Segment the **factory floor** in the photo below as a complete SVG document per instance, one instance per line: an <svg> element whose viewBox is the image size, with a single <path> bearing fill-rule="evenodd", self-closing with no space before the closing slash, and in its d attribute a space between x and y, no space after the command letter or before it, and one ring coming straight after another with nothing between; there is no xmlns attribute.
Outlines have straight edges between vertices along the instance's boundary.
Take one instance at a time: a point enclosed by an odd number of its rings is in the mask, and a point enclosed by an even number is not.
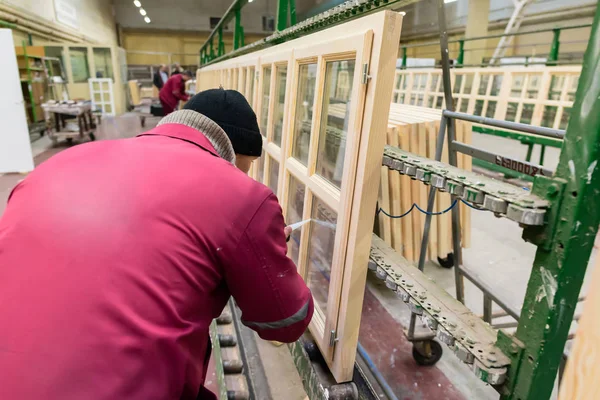
<svg viewBox="0 0 600 400"><path fill-rule="evenodd" d="M417 367L411 355L412 346L405 338L402 329L408 325L410 314L405 305L376 278L369 273L359 340L375 364L399 398L408 400L427 399L445 400L450 399L498 399L498 394L490 387L483 384L459 361L446 348L443 358L433 367ZM518 309L521 307L536 248L521 239L522 229L516 224L506 219L497 219L490 212L472 211L472 246L464 251L464 266L475 272L505 301ZM301 400L307 398L286 346L277 346L269 342L257 340L257 348L266 376L272 399ZM116 118L104 118L96 135L98 140L132 137L155 126L159 119L147 119L145 128L141 127L137 115L127 114ZM474 133L473 144L481 147L492 148L501 154L524 158L526 149L513 141ZM427 263L425 272L450 293L454 293L454 279L453 270L443 268L434 263ZM52 148L47 137L43 137L32 144L36 165L68 147L67 144ZM10 191L25 175L17 174L0 175L0 216L3 212ZM482 293L468 281L465 286L466 304L476 313L482 314ZM554 169L558 160L558 149L548 149L546 153L546 165ZM207 386L215 390L216 380L210 370L207 376ZM582 295L588 290L584 284ZM535 149L534 160L539 149ZM597 255L595 248L592 258Z"/></svg>

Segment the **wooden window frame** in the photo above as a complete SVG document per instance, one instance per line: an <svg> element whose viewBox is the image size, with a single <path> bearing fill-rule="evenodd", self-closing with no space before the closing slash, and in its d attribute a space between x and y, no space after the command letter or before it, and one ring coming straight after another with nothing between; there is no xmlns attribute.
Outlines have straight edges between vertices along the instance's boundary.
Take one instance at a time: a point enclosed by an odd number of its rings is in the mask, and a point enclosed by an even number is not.
<svg viewBox="0 0 600 400"><path fill-rule="evenodd" d="M253 105L259 122L263 111L268 113L267 131L263 143L265 162L263 177L255 177L267 184L269 179L269 164L274 160L279 161L278 196L285 215L288 208L289 177L293 176L305 185L304 216L311 214L313 194L338 214L326 319L313 318L310 329L336 380L341 383L352 379L362 308L375 207L380 177L380 159L384 144L398 47L401 27L402 14L389 11L382 11L362 18L265 49L204 67L198 72L199 76L206 74L210 79L201 79L202 85L209 85L215 71L240 67L242 62L254 65L258 74ZM351 109L345 148L341 188L338 189L324 178L315 174L317 149L321 119L322 95L327 61L352 59L356 59L350 98ZM298 77L298 66L307 60L317 60L317 70L314 111L312 117L308 168L291 157ZM287 63L286 90L281 148L272 141L277 72L276 66L280 63ZM310 223L301 230L300 273L304 273ZM263 73L265 65L272 67L269 94L269 106L263 109ZM330 346L330 333L333 329L338 339ZM369 69L363 72L363 63Z"/></svg>

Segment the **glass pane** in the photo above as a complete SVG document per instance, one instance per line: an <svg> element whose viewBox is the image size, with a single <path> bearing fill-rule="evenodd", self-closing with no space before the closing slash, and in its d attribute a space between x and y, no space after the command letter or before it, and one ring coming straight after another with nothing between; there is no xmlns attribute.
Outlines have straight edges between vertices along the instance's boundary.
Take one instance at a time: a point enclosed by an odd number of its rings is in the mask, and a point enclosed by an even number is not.
<svg viewBox="0 0 600 400"><path fill-rule="evenodd" d="M418 94L417 102L417 106L422 106L423 104L423 94Z"/></svg>
<svg viewBox="0 0 600 400"><path fill-rule="evenodd" d="M487 91L487 88L490 77L489 75L481 75L480 80L478 91L478 94L481 95L485 95Z"/></svg>
<svg viewBox="0 0 600 400"><path fill-rule="evenodd" d="M499 94L503 79L503 75L494 75L493 80L492 86L490 94L491 96L495 96L499 95Z"/></svg>
<svg viewBox="0 0 600 400"><path fill-rule="evenodd" d="M63 56L63 47L45 47L44 49L46 57L51 58L57 58L60 62L53 60L47 63L47 65L49 76L58 76L62 78L66 83L66 73L64 70L64 66L65 64Z"/></svg>
<svg viewBox="0 0 600 400"><path fill-rule="evenodd" d="M404 76L398 75L396 75L395 80L395 89L399 90L401 86Z"/></svg>
<svg viewBox="0 0 600 400"><path fill-rule="evenodd" d="M534 76L532 73L529 77L527 93L526 92L526 97L530 99L532 99L537 98L541 83L541 75L535 74Z"/></svg>
<svg viewBox="0 0 600 400"><path fill-rule="evenodd" d="M569 86L567 90L566 100L569 101L573 102L575 100L575 96L579 79L579 76L572 76L570 80L570 82Z"/></svg>
<svg viewBox="0 0 600 400"><path fill-rule="evenodd" d="M488 101L488 104L485 115L488 118L493 118L495 113L496 107L496 101Z"/></svg>
<svg viewBox="0 0 600 400"><path fill-rule="evenodd" d="M275 101L274 110L275 116L273 121L274 125L273 142L279 146L281 146L283 124L286 87L287 70L287 66L276 66L276 80L275 95L277 96Z"/></svg>
<svg viewBox="0 0 600 400"><path fill-rule="evenodd" d="M423 74L424 75L421 75L419 86L419 90L423 91L426 89L427 79L427 75Z"/></svg>
<svg viewBox="0 0 600 400"><path fill-rule="evenodd" d="M111 52L110 48L94 48L93 51L94 60L96 72L96 78L109 78L114 79L111 56Z"/></svg>
<svg viewBox="0 0 600 400"><path fill-rule="evenodd" d="M292 176L290 174L289 196L287 213L286 218L286 224L289 225L300 222L303 218L305 187L302 183ZM297 266L298 265L299 259L299 247L301 235L303 227L292 232L288 245L288 254Z"/></svg>
<svg viewBox="0 0 600 400"><path fill-rule="evenodd" d="M269 186L274 193L276 195L277 195L278 183L279 163L277 161L270 157L269 160Z"/></svg>
<svg viewBox="0 0 600 400"><path fill-rule="evenodd" d="M86 82L90 78L90 74L88 60L87 48L71 47L70 49L69 47L71 66L72 70L73 82L76 83Z"/></svg>
<svg viewBox="0 0 600 400"><path fill-rule="evenodd" d="M467 112L468 106L468 99L464 98L460 100L460 107L459 111L465 113Z"/></svg>
<svg viewBox="0 0 600 400"><path fill-rule="evenodd" d="M470 94L472 89L473 84L474 76L473 74L467 74L469 75L465 75L465 87L462 93L466 94Z"/></svg>
<svg viewBox="0 0 600 400"><path fill-rule="evenodd" d="M256 161L258 164L257 176L257 180L262 183L263 181L264 183L264 176L265 158L265 154L264 150L262 150L261 157Z"/></svg>
<svg viewBox="0 0 600 400"><path fill-rule="evenodd" d="M308 260L306 281L312 292L315 302L322 313L326 316L330 276L335 242L335 237L337 218L337 214L321 201L317 198L313 196L313 205L311 210L310 237L308 247Z"/></svg>
<svg viewBox="0 0 600 400"><path fill-rule="evenodd" d="M518 103L510 102L512 103L508 103L507 107L507 111L505 119L508 121L515 122L518 105Z"/></svg>
<svg viewBox="0 0 600 400"><path fill-rule="evenodd" d="M547 98L550 100L559 100L560 98L561 92L564 84L565 78L564 76L552 76L551 78L551 82Z"/></svg>
<svg viewBox="0 0 600 400"><path fill-rule="evenodd" d="M410 99L409 104L411 105L415 105L416 101L416 94L412 93Z"/></svg>
<svg viewBox="0 0 600 400"><path fill-rule="evenodd" d="M408 81L407 76L404 76L402 80L402 89L407 89Z"/></svg>
<svg viewBox="0 0 600 400"><path fill-rule="evenodd" d="M266 137L267 133L268 115L270 91L271 67L267 67L263 69L262 95L261 116L261 123L260 127L262 135Z"/></svg>
<svg viewBox="0 0 600 400"><path fill-rule="evenodd" d="M519 122L521 123L530 124L531 122L532 117L534 108L534 104L523 104L523 107L521 117Z"/></svg>
<svg viewBox="0 0 600 400"><path fill-rule="evenodd" d="M437 98L436 104L436 108L438 108L438 109L442 107L443 101L443 97L439 96Z"/></svg>
<svg viewBox="0 0 600 400"><path fill-rule="evenodd" d="M427 107L432 108L433 108L434 98L434 96L429 96L428 100Z"/></svg>
<svg viewBox="0 0 600 400"><path fill-rule="evenodd" d="M439 79L439 75L435 74L432 74L431 76L430 91L436 91L437 89L437 84Z"/></svg>
<svg viewBox="0 0 600 400"><path fill-rule="evenodd" d="M571 111L571 107L565 107L561 118L559 129L563 129L563 130L567 129L569 119Z"/></svg>
<svg viewBox="0 0 600 400"><path fill-rule="evenodd" d="M456 75L453 89L453 93L460 93L463 77L462 75Z"/></svg>
<svg viewBox="0 0 600 400"><path fill-rule="evenodd" d="M254 67L250 67L248 75L249 83L249 91L247 94L247 100L252 108L253 106L253 97L254 89L255 75L255 71Z"/></svg>
<svg viewBox="0 0 600 400"><path fill-rule="evenodd" d="M552 128L553 127L557 111L557 107L555 106L545 106L544 108L544 112L542 118L541 126L546 127Z"/></svg>
<svg viewBox="0 0 600 400"><path fill-rule="evenodd" d="M474 114L474 115L481 116L484 101L482 100L477 100L475 105Z"/></svg>
<svg viewBox="0 0 600 400"><path fill-rule="evenodd" d="M339 188L341 184L344 160L346 138L348 130L350 105L349 97L341 98L333 95L339 93L339 87L342 83L347 86L344 91L349 94L352 90L352 79L347 81L338 79L343 74L351 78L354 74L355 60L327 62L322 114L320 127L318 151L317 156L316 173L328 180Z"/></svg>
<svg viewBox="0 0 600 400"><path fill-rule="evenodd" d="M513 77L510 96L513 97L521 97L521 94L525 77L526 76L522 74L518 75L514 74Z"/></svg>
<svg viewBox="0 0 600 400"><path fill-rule="evenodd" d="M299 66L299 74L298 89L296 103L294 127L294 141L292 151L292 156L300 161L303 165L307 166L308 162L308 157L314 101L314 94L316 83L317 64L309 64Z"/></svg>

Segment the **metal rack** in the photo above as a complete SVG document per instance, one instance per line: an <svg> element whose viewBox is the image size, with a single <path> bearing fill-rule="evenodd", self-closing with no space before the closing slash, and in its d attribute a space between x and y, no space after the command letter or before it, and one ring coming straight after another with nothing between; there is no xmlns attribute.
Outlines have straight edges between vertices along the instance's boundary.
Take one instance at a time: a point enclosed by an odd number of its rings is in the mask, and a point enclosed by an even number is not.
<svg viewBox="0 0 600 400"><path fill-rule="evenodd" d="M432 215L427 216L418 269L405 260L377 237L373 237L369 268L410 307L412 316L407 335L416 344L415 349L425 362L436 359L433 337L438 337L485 382L495 386L503 399L526 400L549 399L562 356L600 219L600 173L595 166L600 155L600 88L594 84L600 52L600 6L598 6L568 128L563 131L476 117L454 111L450 75L448 44L443 0L437 0L446 110L441 121L435 161L387 146L383 156L383 164L430 186L428 209L430 214L437 190L447 190L455 201L466 200L473 206L513 220L524 227L523 238L538 247L523 306L523 313L507 305L473 274L462 266L458 206L452 209L452 216L456 299L441 289L422 272ZM453 122L457 119L473 121L489 126L526 132L535 136L564 139L559 164L555 172L541 166L509 158L456 141ZM405 5L412 1L355 0L346 2L326 12L275 33L267 38L227 54L215 54L212 43L219 26L211 35L201 50L201 63L206 64L254 51L343 22L384 7ZM533 188L529 192L479 174L457 169L457 151L493 163L516 163L534 175ZM484 291L484 319L480 318L464 306L464 277ZM493 301L518 321L516 334L510 335L501 330L496 332L490 325ZM299 371L305 379L307 393L321 392L309 363L297 362ZM415 328L417 315L424 319L432 332L418 334ZM448 142L448 164L440 162L445 138ZM227 12L232 14L243 1L236 1Z"/></svg>

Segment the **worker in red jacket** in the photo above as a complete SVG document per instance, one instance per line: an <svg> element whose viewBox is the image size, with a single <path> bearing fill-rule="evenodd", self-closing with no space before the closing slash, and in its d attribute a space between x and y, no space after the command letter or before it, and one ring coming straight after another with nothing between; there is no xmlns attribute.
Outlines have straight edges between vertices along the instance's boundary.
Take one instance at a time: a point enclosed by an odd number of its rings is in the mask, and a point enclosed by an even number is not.
<svg viewBox="0 0 600 400"><path fill-rule="evenodd" d="M209 323L219 316L231 294L242 311L242 322L265 339L292 343L306 330L313 313L313 299L294 264L286 255L286 229L280 206L272 190L246 176L250 161L261 155L262 141L254 112L239 92L216 89L197 94L183 109L163 118L157 127L134 138L87 143L64 151L40 165L14 188L0 222L0 399L123 400L207 399L216 397L203 387L210 352Z"/></svg>
<svg viewBox="0 0 600 400"><path fill-rule="evenodd" d="M160 90L159 97L163 110L163 115L167 115L178 109L179 101L188 101L189 97L185 91L185 82L192 79L192 73L186 70L181 73L174 74L169 78Z"/></svg>

